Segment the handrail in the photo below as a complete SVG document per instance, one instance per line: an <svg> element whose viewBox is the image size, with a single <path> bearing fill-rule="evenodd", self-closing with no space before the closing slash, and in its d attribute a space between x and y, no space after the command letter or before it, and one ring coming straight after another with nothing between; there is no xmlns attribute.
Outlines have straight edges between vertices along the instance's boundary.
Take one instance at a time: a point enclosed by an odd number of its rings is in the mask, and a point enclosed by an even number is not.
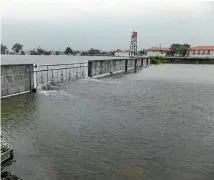
<svg viewBox="0 0 214 180"><path fill-rule="evenodd" d="M41 70L31 71L34 72L42 72L47 71L58 70L69 69L76 68L89 67L87 66L76 66L72 67L61 68L55 69L49 69Z"/></svg>
<svg viewBox="0 0 214 180"><path fill-rule="evenodd" d="M88 63L86 62L81 62L83 63L78 63L64 64L45 64L39 65L39 67L48 66L57 66L70 65L84 64Z"/></svg>

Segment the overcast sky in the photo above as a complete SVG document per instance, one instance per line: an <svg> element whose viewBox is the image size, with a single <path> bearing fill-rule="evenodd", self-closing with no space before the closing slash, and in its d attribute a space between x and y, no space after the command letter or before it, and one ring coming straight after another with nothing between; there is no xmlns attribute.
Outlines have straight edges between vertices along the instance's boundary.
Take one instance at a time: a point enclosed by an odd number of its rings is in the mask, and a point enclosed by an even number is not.
<svg viewBox="0 0 214 180"><path fill-rule="evenodd" d="M85 50L91 48L96 48L105 50L122 49L129 49L130 35L133 30L138 31L138 49L145 48L162 44L162 46L169 46L173 43L189 43L193 46L200 45L214 45L214 2L191 0L99 0L18 0L1 0L1 9L2 13L1 24L1 42L11 48L13 44L17 42L23 44L25 50L40 46L47 49L57 49L64 50L68 45L74 49Z"/></svg>

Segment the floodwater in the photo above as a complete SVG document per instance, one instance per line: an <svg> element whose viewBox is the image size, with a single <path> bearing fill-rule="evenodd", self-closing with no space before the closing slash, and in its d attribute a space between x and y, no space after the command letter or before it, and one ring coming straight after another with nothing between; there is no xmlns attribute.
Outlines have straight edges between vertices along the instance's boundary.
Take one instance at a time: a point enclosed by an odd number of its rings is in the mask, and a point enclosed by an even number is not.
<svg viewBox="0 0 214 180"><path fill-rule="evenodd" d="M15 161L7 168L23 179L40 180L70 179L81 180L85 179L90 180L108 180L112 179L121 180L214 180L214 174L214 65L169 65L152 66L142 70L135 74L97 80L87 79L76 81L61 85L59 90L51 91L39 91L35 94L27 94L2 100L2 132L7 141L13 145L15 154Z"/></svg>
<svg viewBox="0 0 214 180"><path fill-rule="evenodd" d="M81 62L79 63L85 62L89 60L97 60L119 58L123 58L121 57L95 56L81 56L63 55L58 55L60 56L52 55L48 56L44 55L38 56L40 55L2 55L1 58L1 64L41 64L41 65L48 64L67 64L76 63Z"/></svg>

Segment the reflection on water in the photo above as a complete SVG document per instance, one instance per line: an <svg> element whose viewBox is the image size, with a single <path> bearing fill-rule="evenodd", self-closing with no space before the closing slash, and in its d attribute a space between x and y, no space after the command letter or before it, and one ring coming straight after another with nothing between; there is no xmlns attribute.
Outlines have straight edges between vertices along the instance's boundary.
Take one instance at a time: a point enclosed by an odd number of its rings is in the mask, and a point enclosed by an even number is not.
<svg viewBox="0 0 214 180"><path fill-rule="evenodd" d="M41 91L35 94L29 94L2 100L2 132L15 149L16 162L7 168L25 179L115 179L119 180L130 179L157 179L212 180L214 176L214 154L213 150L214 144L214 93L213 66L207 66L204 70L204 66L180 65L165 65L161 66L154 66L135 74L113 78L97 80L86 79L61 85L58 90L50 91ZM204 75L199 77L198 72Z"/></svg>

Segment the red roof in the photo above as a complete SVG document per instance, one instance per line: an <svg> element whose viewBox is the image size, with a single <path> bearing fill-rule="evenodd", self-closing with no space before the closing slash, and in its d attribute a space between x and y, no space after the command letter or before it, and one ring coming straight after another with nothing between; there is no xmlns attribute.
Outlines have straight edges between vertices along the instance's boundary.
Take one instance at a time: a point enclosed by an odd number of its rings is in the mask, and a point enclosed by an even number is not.
<svg viewBox="0 0 214 180"><path fill-rule="evenodd" d="M214 50L214 46L195 46L197 47L192 47L189 49L190 51L193 50Z"/></svg>
<svg viewBox="0 0 214 180"><path fill-rule="evenodd" d="M156 47L152 47L146 50L149 51L171 51L171 49L166 47L158 47L160 48Z"/></svg>

